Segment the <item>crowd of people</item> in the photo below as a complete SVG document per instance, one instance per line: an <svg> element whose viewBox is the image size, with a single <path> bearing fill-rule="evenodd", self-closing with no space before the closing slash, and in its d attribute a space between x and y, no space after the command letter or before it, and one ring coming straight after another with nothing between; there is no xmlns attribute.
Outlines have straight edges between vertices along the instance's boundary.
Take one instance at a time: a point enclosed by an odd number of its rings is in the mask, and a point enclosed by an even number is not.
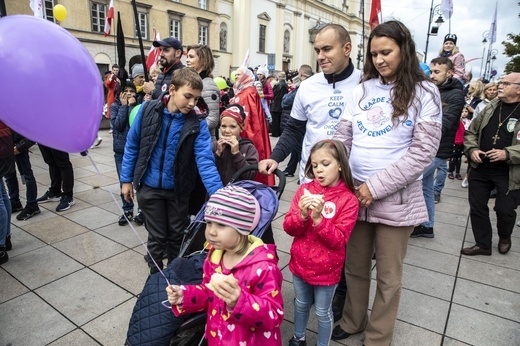
<svg viewBox="0 0 520 346"><path fill-rule="evenodd" d="M159 48L159 60L146 77L143 64L132 65L128 76L116 64L106 75L107 104L106 117L110 119L115 164L120 182L123 213L117 222L123 227L132 221L144 225L148 233L146 261L151 275L160 271L178 257L185 227L205 203L205 236L211 247L204 264L203 284L190 286L172 285L166 291L175 316L206 309L208 316L205 336L210 345L218 345L224 338L232 344L281 345L280 325L283 321L282 275L278 267L273 235L260 239L251 235L258 222L259 202L246 190L228 185L233 175L244 166L258 164L258 171L239 177L274 186L274 170L290 155L284 174L290 178L297 173L299 185L283 223L283 230L293 238L289 265L295 290L295 302L285 302L285 308L294 308L294 335L288 342L290 346L306 345L306 333L311 305L315 304L319 346L364 332L364 345L391 345L402 289L403 265L410 237L434 238L435 204L439 202L446 178L459 180L469 192L470 217L476 245L461 250L462 256L492 255L492 229L487 202L494 192L500 255L509 253L520 189L520 73L507 74L497 83L482 80L474 81L465 67L455 33L446 35L438 56L431 61L427 70L420 66L410 31L401 22L392 20L376 26L369 35L363 72L355 68L350 58L352 43L348 31L340 25L328 24L317 33L314 45L320 72L314 73L309 65L272 75L265 68L238 67L224 87L216 85L212 75L215 63L210 47L188 44L185 53L183 43L172 37L152 43ZM0 184L0 264L7 262L11 247L10 214L18 211L17 220L25 220L40 214L39 204L56 200L58 213L73 207L74 174L68 153L38 144L50 176L50 187L39 199L28 150L35 143L0 123L1 146L14 148L0 162L0 172L8 185ZM372 259L377 269L375 297L369 312ZM21 202L15 165L26 186L25 208ZM463 178L461 167L465 159L469 163ZM270 137L280 137L272 149ZM186 67L180 60L186 54Z"/></svg>

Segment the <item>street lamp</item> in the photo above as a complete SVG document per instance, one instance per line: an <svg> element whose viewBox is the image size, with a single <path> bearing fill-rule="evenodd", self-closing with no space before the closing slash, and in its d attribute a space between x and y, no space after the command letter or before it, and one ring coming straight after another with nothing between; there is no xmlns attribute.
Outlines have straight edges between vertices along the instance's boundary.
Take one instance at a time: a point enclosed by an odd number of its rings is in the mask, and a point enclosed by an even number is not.
<svg viewBox="0 0 520 346"><path fill-rule="evenodd" d="M482 70L484 62L485 56L486 43L488 42L487 39L488 37L489 39L489 30L485 31L484 31L482 35L483 37L482 44L483 42L483 51L481 63L480 71L480 75L482 78Z"/></svg>
<svg viewBox="0 0 520 346"><path fill-rule="evenodd" d="M436 36L438 33L439 27L443 22L444 24L444 20L442 16L442 12L440 10L440 4L435 6L434 8L433 3L434 0L432 0L431 4L429 20L426 44L424 58L424 63L427 63L427 58L429 41L429 37L432 36ZM435 24L432 28L432 23L434 15L439 15L436 21L435 22L436 26Z"/></svg>
<svg viewBox="0 0 520 346"><path fill-rule="evenodd" d="M486 65L484 74L484 78L488 80L492 79L491 78L491 76L492 64L493 60L496 60L496 55L498 54L498 50L494 49L491 49L492 44L490 43L487 56Z"/></svg>

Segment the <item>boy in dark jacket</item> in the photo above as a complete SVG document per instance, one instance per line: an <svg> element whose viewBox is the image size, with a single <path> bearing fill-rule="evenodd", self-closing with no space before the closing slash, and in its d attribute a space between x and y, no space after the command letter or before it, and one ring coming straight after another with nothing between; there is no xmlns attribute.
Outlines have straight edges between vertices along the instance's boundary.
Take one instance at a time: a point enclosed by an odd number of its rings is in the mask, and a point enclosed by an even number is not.
<svg viewBox="0 0 520 346"><path fill-rule="evenodd" d="M148 241L147 245L150 256L147 260L151 274L163 268L162 258L165 251L169 262L178 256L183 236L183 228L189 224L189 206L192 195L197 193L196 186L199 174L206 189L210 195L223 186L216 168L211 145L211 139L205 119L195 108L203 87L201 78L196 71L190 68L175 70L168 92L168 98L160 97L156 100L145 102L138 111L127 137L120 177L124 198L128 201L133 199L135 187L137 194L137 199L145 217L145 226L148 232Z"/></svg>

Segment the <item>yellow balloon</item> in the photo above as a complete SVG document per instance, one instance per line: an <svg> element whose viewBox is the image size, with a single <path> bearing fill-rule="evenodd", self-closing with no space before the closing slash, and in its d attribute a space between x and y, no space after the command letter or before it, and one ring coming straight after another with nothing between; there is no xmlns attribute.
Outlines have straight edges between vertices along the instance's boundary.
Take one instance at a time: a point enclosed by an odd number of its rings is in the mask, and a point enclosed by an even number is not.
<svg viewBox="0 0 520 346"><path fill-rule="evenodd" d="M56 20L57 19L59 21L63 21L66 17L67 16L67 12L66 8L62 5L60 4L58 4L54 6L53 10L53 14Z"/></svg>

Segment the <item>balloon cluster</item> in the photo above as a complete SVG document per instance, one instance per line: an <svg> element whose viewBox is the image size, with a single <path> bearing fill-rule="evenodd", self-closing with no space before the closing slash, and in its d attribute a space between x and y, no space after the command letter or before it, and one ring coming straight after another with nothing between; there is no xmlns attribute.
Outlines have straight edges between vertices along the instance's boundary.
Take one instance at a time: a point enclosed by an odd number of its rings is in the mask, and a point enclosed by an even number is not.
<svg viewBox="0 0 520 346"><path fill-rule="evenodd" d="M58 25L47 20L27 15L13 15L4 17L0 21L0 76L2 76L2 102L0 102L0 119L17 132L30 139L46 146L67 152L81 152L88 149L97 136L104 104L103 86L98 68L87 49L70 33ZM59 14L62 19L66 17L66 12L55 12Z"/></svg>

